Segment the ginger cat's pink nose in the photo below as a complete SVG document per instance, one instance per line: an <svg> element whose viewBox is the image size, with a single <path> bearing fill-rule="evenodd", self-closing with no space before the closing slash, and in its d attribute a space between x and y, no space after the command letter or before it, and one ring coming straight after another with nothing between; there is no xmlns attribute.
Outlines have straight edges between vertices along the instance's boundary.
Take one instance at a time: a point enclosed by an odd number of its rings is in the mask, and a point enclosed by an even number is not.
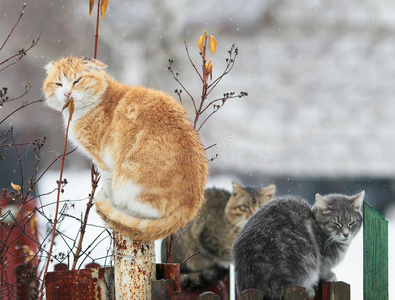
<svg viewBox="0 0 395 300"><path fill-rule="evenodd" d="M71 92L65 92L64 94L68 100L70 98Z"/></svg>

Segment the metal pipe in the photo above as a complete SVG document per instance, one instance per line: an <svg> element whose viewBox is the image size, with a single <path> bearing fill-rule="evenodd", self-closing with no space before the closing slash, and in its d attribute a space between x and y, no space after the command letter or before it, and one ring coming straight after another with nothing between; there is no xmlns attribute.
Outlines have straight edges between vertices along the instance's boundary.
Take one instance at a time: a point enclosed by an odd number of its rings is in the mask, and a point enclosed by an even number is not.
<svg viewBox="0 0 395 300"><path fill-rule="evenodd" d="M129 236L114 231L114 261L115 291L116 299L120 299L151 300L151 291L152 281L156 279L155 250L155 246L154 241L148 241L134 240Z"/></svg>

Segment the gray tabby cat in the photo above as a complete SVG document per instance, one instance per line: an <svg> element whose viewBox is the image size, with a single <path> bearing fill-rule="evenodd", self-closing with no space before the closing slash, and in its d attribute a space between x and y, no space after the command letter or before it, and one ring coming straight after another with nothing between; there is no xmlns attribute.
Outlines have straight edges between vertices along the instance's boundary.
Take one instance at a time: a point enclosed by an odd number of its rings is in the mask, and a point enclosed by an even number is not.
<svg viewBox="0 0 395 300"><path fill-rule="evenodd" d="M181 263L187 260L181 267L181 282L183 288L204 286L221 280L228 274L229 266L232 260L231 255L231 248L240 230L255 211L261 206L269 202L273 197L275 190L275 185L270 185L261 189L249 187L244 187L233 181L232 184L233 190L232 194L226 190L215 188L205 189L206 204L182 234L173 250L173 262ZM162 241L162 260L165 261L166 257L166 241ZM186 259L201 250L201 253L192 257L188 260ZM181 230L174 235L176 239L181 232Z"/></svg>
<svg viewBox="0 0 395 300"><path fill-rule="evenodd" d="M262 290L265 296L274 299L280 299L284 296L285 288L293 286L305 286L309 298L315 296L315 289L320 281L335 281L337 276L330 270L342 260L351 241L360 229L362 222L362 215L360 210L364 197L364 191L352 197L339 194L331 194L324 196L317 194L315 203L312 208L306 201L300 198L291 196L279 197L263 207L252 216L242 230L233 247L233 254L235 266L237 290L239 295L245 290L252 288Z"/></svg>

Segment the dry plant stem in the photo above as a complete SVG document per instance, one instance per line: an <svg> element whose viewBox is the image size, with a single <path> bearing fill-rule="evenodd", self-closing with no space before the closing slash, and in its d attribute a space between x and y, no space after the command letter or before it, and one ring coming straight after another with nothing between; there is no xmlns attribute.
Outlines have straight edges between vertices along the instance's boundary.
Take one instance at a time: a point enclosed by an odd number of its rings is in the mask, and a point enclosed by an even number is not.
<svg viewBox="0 0 395 300"><path fill-rule="evenodd" d="M13 27L12 28L7 37L0 48L0 52L2 50L12 34L14 30L17 26L19 22L23 16L25 12L24 11L25 7L26 9L26 2L23 6L22 12L21 13L17 21Z"/></svg>
<svg viewBox="0 0 395 300"><path fill-rule="evenodd" d="M5 61L0 62L0 65L2 65L12 59L15 59L15 61L7 65L1 69L0 68L0 72L11 66L15 64L21 60L23 56L25 56L27 52L33 48L35 46L36 46L39 41L41 36L40 35L36 41L33 40L31 45L30 46L30 47L25 50L23 49L18 52L18 54L15 54L4 60Z"/></svg>
<svg viewBox="0 0 395 300"><path fill-rule="evenodd" d="M24 188L23 173L22 160L20 156L18 148L15 143L13 133L13 129L11 132L11 139L14 146L15 151L16 153L19 166L20 170L21 178L21 189L19 194L18 192L18 197L20 197L20 199L23 199L24 192ZM21 207L22 207L24 202L23 200Z"/></svg>
<svg viewBox="0 0 395 300"><path fill-rule="evenodd" d="M26 103L26 102L23 104L18 108L5 117L0 123L0 125L11 116L17 112L18 111L26 107L36 103L42 102L45 100L41 99L39 100L37 100L32 102Z"/></svg>
<svg viewBox="0 0 395 300"><path fill-rule="evenodd" d="M100 0L98 0L97 13L96 27L95 42L94 55L94 59L98 58L97 57L98 38L99 36L99 24L100 16L99 18L100 12Z"/></svg>
<svg viewBox="0 0 395 300"><path fill-rule="evenodd" d="M85 213L83 222L81 228L79 241L77 247L77 249L74 255L73 265L72 266L72 270L75 270L82 248L82 244L86 230L87 223L90 210L93 205L93 200L96 189L98 185L99 179L99 174L94 170L94 166L92 164L91 166L91 177L92 189L90 195L90 196Z"/></svg>
<svg viewBox="0 0 395 300"><path fill-rule="evenodd" d="M52 237L47 260L44 272L44 275L39 294L40 294L40 300L42 300L44 295L43 290L49 265L51 258L56 231L57 222L59 209L60 197L62 181L63 175L64 165L66 154L68 135L72 114L69 114L68 124L67 125L66 132L64 149L63 153L60 173L60 177L58 183L58 187L57 198L55 216L54 216Z"/></svg>

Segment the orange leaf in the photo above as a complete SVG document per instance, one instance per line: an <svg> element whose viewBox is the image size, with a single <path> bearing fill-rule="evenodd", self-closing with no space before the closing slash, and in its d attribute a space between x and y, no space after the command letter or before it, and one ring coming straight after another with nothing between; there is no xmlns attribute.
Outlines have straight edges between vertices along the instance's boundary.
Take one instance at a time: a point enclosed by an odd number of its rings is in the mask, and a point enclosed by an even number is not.
<svg viewBox="0 0 395 300"><path fill-rule="evenodd" d="M62 111L66 108L68 107L69 109L69 114L70 120L72 116L74 111L74 106L75 108L74 103L72 96L65 104L62 109Z"/></svg>
<svg viewBox="0 0 395 300"><path fill-rule="evenodd" d="M101 17L103 20L108 4L108 0L102 0L101 7Z"/></svg>
<svg viewBox="0 0 395 300"><path fill-rule="evenodd" d="M20 186L16 184L14 184L11 180L11 187L19 193L17 194L20 194L21 186Z"/></svg>
<svg viewBox="0 0 395 300"><path fill-rule="evenodd" d="M203 43L204 45L204 40L205 36L203 34L198 40L198 45L200 53L202 53Z"/></svg>
<svg viewBox="0 0 395 300"><path fill-rule="evenodd" d="M217 43L216 39L213 37L215 36L209 35L209 47L212 54L214 55L216 51Z"/></svg>
<svg viewBox="0 0 395 300"><path fill-rule="evenodd" d="M92 12L94 5L95 0L90 0L89 9L89 16L91 17Z"/></svg>

